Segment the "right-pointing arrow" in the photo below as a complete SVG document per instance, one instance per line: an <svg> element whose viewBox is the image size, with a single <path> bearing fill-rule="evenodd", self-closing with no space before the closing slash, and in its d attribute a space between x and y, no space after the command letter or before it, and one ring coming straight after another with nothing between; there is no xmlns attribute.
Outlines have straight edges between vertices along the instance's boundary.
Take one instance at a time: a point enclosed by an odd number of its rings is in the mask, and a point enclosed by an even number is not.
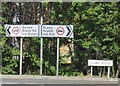
<svg viewBox="0 0 120 86"><path fill-rule="evenodd" d="M68 30L68 32L66 36L69 36L70 32L71 34L71 29L67 26L66 26Z"/></svg>

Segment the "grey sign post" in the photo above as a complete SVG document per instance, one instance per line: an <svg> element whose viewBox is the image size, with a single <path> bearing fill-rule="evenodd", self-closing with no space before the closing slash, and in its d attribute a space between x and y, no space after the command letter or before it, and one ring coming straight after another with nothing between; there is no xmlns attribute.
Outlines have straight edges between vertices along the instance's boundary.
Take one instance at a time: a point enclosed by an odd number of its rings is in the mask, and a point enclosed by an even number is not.
<svg viewBox="0 0 120 86"><path fill-rule="evenodd" d="M39 27L40 31L39 36L41 37L40 42L40 75L42 75L42 72L43 68L42 70L43 60L43 38L41 36L41 27L40 29ZM41 26L43 23L43 0L41 2L41 22L40 28Z"/></svg>
<svg viewBox="0 0 120 86"><path fill-rule="evenodd" d="M19 68L20 66L19 73L21 76L22 74L22 48L23 38L21 36L20 41L20 62L19 66L20 64ZM20 21L17 13L16 12L13 19L13 23L16 24L18 24L16 23ZM12 29L13 30L12 33L14 31L14 34L16 34L20 32L14 30L18 30L20 28L16 29L18 28L14 29L16 28ZM17 37L13 38L12 37L12 42L15 43L14 41L16 38ZM7 31L9 31L8 29ZM9 29L10 29L10 28L9 27Z"/></svg>

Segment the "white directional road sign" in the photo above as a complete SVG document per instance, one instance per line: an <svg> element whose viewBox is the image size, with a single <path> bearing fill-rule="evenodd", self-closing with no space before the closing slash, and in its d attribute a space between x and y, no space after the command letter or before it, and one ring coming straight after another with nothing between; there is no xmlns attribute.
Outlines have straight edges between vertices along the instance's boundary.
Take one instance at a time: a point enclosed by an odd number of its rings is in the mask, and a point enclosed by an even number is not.
<svg viewBox="0 0 120 86"><path fill-rule="evenodd" d="M64 37L73 38L73 25L43 25L41 26L42 30L41 33L42 31L41 36L42 37Z"/></svg>
<svg viewBox="0 0 120 86"><path fill-rule="evenodd" d="M62 37L73 38L73 25L11 25L7 24L5 25L6 31L6 36L9 37Z"/></svg>
<svg viewBox="0 0 120 86"><path fill-rule="evenodd" d="M39 25L5 25L6 31L6 36L9 37L38 37L39 33L38 35L38 29Z"/></svg>

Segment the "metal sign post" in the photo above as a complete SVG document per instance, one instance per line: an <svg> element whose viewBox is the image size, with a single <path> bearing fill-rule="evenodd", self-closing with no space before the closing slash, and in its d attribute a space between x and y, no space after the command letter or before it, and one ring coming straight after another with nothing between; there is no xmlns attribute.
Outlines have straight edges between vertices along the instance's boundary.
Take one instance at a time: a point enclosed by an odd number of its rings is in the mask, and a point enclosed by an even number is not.
<svg viewBox="0 0 120 86"><path fill-rule="evenodd" d="M108 79L110 76L110 67L108 67Z"/></svg>
<svg viewBox="0 0 120 86"><path fill-rule="evenodd" d="M56 65L57 69L56 72L56 76L58 76L59 68L59 38L57 38L57 61Z"/></svg>
<svg viewBox="0 0 120 86"><path fill-rule="evenodd" d="M42 59L43 55L43 38L41 36L41 40L40 44L41 42L40 47L40 75L42 75L42 70L43 58ZM41 15L41 24L43 24L43 19Z"/></svg>
<svg viewBox="0 0 120 86"><path fill-rule="evenodd" d="M91 77L93 74L93 67L91 65Z"/></svg>
<svg viewBox="0 0 120 86"><path fill-rule="evenodd" d="M21 36L20 41L20 69L19 72L21 76L22 74L22 48L23 38Z"/></svg>
<svg viewBox="0 0 120 86"><path fill-rule="evenodd" d="M42 70L43 58L43 38L41 36L40 43L41 43L40 46L40 75L42 75ZM42 17L43 13L43 1L41 1L41 23L40 28L43 23L43 15Z"/></svg>

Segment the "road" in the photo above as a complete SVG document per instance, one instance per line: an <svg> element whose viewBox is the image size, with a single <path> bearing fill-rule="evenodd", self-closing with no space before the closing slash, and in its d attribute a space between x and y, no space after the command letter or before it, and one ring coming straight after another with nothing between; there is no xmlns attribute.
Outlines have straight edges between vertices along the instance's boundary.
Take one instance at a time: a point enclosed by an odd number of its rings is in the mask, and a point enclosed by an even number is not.
<svg viewBox="0 0 120 86"><path fill-rule="evenodd" d="M15 75L17 76L2 76L2 83L3 85L1 86L118 86L118 79L111 78L107 79L109 78L88 78L74 77L70 77L54 76L21 76Z"/></svg>

